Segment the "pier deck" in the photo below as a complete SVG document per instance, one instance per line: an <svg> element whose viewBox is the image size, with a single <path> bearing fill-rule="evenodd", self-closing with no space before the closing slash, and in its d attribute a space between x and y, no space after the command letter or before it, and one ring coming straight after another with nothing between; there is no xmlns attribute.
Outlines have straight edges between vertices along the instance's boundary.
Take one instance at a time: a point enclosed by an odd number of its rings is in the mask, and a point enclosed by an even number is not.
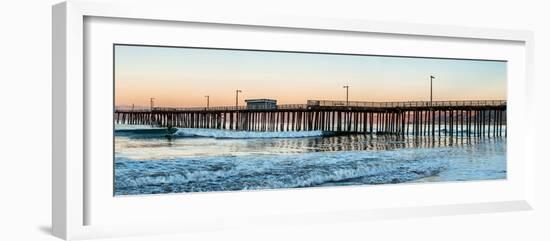
<svg viewBox="0 0 550 241"><path fill-rule="evenodd" d="M278 105L274 108L248 108L244 106L236 106L177 108L157 107L150 109L140 109L116 108L114 114L114 121L119 124L142 125L151 125L165 127L200 128L252 131L312 131L317 130L324 131L423 136L445 136L476 137L506 136L506 100L446 101L368 102L348 101L310 100L305 104L296 104Z"/></svg>

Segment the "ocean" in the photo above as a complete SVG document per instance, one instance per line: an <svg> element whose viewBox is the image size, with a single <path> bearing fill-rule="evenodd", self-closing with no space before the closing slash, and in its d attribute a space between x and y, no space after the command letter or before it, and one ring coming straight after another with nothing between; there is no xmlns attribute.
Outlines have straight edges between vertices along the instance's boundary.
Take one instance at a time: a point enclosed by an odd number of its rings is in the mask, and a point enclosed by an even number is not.
<svg viewBox="0 0 550 241"><path fill-rule="evenodd" d="M115 195L153 194L170 193L228 191L270 189L406 183L490 180L506 178L506 137L465 138L455 137L424 137L357 134L336 135L332 133L317 131L273 132L259 132L180 128L169 133L166 129L143 126L116 125L114 133L115 146L114 157Z"/></svg>

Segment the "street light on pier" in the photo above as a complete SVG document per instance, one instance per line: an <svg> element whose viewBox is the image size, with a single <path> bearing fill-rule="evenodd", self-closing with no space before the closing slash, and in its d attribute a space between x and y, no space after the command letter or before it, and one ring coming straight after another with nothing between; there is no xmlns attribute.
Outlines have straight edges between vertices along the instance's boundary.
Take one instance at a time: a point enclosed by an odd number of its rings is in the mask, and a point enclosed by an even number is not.
<svg viewBox="0 0 550 241"><path fill-rule="evenodd" d="M433 79L435 79L435 77L431 75L430 76L430 106L432 106L433 102Z"/></svg>
<svg viewBox="0 0 550 241"><path fill-rule="evenodd" d="M349 106L349 87L350 87L349 85L346 85L342 87L346 89L346 106Z"/></svg>
<svg viewBox="0 0 550 241"><path fill-rule="evenodd" d="M238 101L239 93L242 93L242 90L237 89L236 92L236 99L235 106L237 110L238 108Z"/></svg>
<svg viewBox="0 0 550 241"><path fill-rule="evenodd" d="M149 123L152 125L150 126L154 126L153 121L154 119L153 114L154 102L155 98L150 98L150 108L151 114L149 116Z"/></svg>
<svg viewBox="0 0 550 241"><path fill-rule="evenodd" d="M209 106L209 97L211 96L207 95L205 97L207 101L206 109L207 108L208 110Z"/></svg>
<svg viewBox="0 0 550 241"><path fill-rule="evenodd" d="M430 75L430 109L432 113L432 122L435 123L435 111L433 109L433 79L435 79L436 78L432 75ZM435 124L432 124L432 137L435 137Z"/></svg>

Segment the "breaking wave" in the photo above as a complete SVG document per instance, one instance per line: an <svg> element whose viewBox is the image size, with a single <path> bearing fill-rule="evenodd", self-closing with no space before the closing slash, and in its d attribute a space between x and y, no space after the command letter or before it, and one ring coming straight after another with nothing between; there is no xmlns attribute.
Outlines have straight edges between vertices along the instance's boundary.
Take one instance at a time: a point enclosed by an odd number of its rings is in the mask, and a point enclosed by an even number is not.
<svg viewBox="0 0 550 241"><path fill-rule="evenodd" d="M226 191L256 189L291 188L332 185L401 183L435 175L446 168L448 162L434 159L429 156L406 150L396 150L392 151L358 152L359 151L311 153L296 155L253 155L249 156L193 157L179 158L171 160L155 160L139 161L121 157L116 158L115 188L117 195L187 192Z"/></svg>
<svg viewBox="0 0 550 241"><path fill-rule="evenodd" d="M318 137L330 135L330 133L321 131L297 131L275 132L265 132L243 131L237 131L225 130L213 129L191 128L179 128L173 135L180 137L190 137L194 136L199 137L227 138L236 139L246 139L269 138L291 138L314 137Z"/></svg>
<svg viewBox="0 0 550 241"><path fill-rule="evenodd" d="M223 138L232 139L250 139L273 138L296 138L315 137L330 136L335 134L333 132L319 131L295 131L273 132L237 131L231 130L212 129L202 128L174 128L172 131L165 128L139 128L137 129L121 129L115 130L115 135L139 138L158 138L167 137L174 138L197 137Z"/></svg>

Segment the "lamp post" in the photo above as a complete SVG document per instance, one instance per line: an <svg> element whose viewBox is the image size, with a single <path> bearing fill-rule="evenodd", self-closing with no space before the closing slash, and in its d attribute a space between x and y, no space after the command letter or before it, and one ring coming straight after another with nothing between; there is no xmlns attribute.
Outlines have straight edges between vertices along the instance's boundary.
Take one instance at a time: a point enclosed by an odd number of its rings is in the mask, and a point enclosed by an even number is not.
<svg viewBox="0 0 550 241"><path fill-rule="evenodd" d="M150 126L154 126L153 123L154 120L153 115L154 102L155 98L150 98L150 106L151 112L149 116L149 123L152 125Z"/></svg>
<svg viewBox="0 0 550 241"><path fill-rule="evenodd" d="M349 87L350 87L349 85L346 85L342 87L346 89L346 106L349 106Z"/></svg>
<svg viewBox="0 0 550 241"><path fill-rule="evenodd" d="M238 89L236 91L236 99L235 106L237 110L238 108L238 99L239 93L243 92L242 91Z"/></svg>
<svg viewBox="0 0 550 241"><path fill-rule="evenodd" d="M206 109L207 108L208 110L209 106L209 97L211 96L207 95L205 97L207 101Z"/></svg>
<svg viewBox="0 0 550 241"><path fill-rule="evenodd" d="M435 79L435 77L431 75L430 76L430 110L432 113L432 138L436 137L435 136L435 112L433 109L433 79Z"/></svg>

